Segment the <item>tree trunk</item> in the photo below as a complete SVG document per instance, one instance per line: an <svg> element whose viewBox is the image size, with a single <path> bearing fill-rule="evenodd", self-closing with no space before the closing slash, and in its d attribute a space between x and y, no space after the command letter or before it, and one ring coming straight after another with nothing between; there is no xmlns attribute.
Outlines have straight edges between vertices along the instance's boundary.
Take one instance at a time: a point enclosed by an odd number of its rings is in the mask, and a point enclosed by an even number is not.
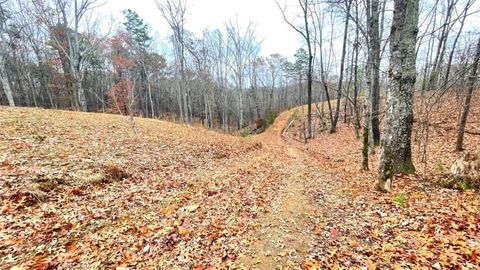
<svg viewBox="0 0 480 270"><path fill-rule="evenodd" d="M0 52L0 79L1 83L9 104L9 106L14 107L15 105L14 99L13 97L13 93L8 80L7 74L5 68L5 64L3 52Z"/></svg>
<svg viewBox="0 0 480 270"><path fill-rule="evenodd" d="M308 103L307 110L307 136L305 136L309 139L313 137L312 126L312 110L311 106L312 100L312 81L313 81L312 77L313 61L313 57L311 52L310 45L309 46L309 53L310 51L309 58L309 66L307 76L307 105Z"/></svg>
<svg viewBox="0 0 480 270"><path fill-rule="evenodd" d="M364 104L363 107L364 115L362 137L362 170L369 170L368 152L369 148L369 141L371 122L371 89L368 85L365 90ZM370 69L371 61L371 53L368 54L367 66L366 70L367 84L371 84L370 77L371 79L371 67Z"/></svg>
<svg viewBox="0 0 480 270"><path fill-rule="evenodd" d="M445 52L449 34L451 29L450 25L455 3L457 1L449 0L447 2L447 10L444 23L443 22L441 27L442 31L439 38L437 49L434 62L433 61L432 69L428 83L428 90L437 90L438 84L438 78L441 66L443 64L443 60Z"/></svg>
<svg viewBox="0 0 480 270"><path fill-rule="evenodd" d="M475 87L475 83L477 79L477 73L478 65L480 57L480 37L476 49L476 55L474 61L472 65L468 82L468 89L467 94L463 108L457 133L456 150L459 151L463 150L463 145L464 133L467 120L470 108L472 98Z"/></svg>
<svg viewBox="0 0 480 270"><path fill-rule="evenodd" d="M354 83L353 100L354 118L355 136L358 140L359 136L360 122L360 116L358 102L358 65L359 45L360 47L359 40L359 27L357 23L356 25L355 32L354 55L355 53L354 72ZM359 19L358 18L358 5L355 5L355 18Z"/></svg>
<svg viewBox="0 0 480 270"><path fill-rule="evenodd" d="M366 82L367 86L365 89L364 103L363 107L364 115L363 123L362 140L362 170L369 170L369 163L368 159L369 145L371 131L371 127L372 123L371 120L371 116L372 108L371 110L372 92L372 72L373 68L372 67L373 63L372 58L372 54L373 50L369 49L367 53L367 59L366 66L365 70L366 72L365 76L367 80ZM367 17L370 18L370 15L367 11ZM369 6L369 1L366 5Z"/></svg>
<svg viewBox="0 0 480 270"><path fill-rule="evenodd" d="M379 0L372 0L371 5L371 12L370 16L371 18L369 33L370 33L370 38L371 62L372 60L371 69L371 129L373 141L370 143L377 147L380 143L380 120L379 122L380 92L379 76L380 68L380 48L379 25Z"/></svg>
<svg viewBox="0 0 480 270"><path fill-rule="evenodd" d="M74 72L74 75L75 87L77 91L78 97L78 102L80 106L80 109L85 112L88 110L87 105L87 101L85 91L82 84L81 75L80 75L76 72Z"/></svg>
<svg viewBox="0 0 480 270"><path fill-rule="evenodd" d="M454 40L447 64L447 69L445 74L446 74L444 79L443 88L446 88L449 81L451 66L457 43L464 27L465 21L468 15L468 10L473 0L469 0L467 3L463 12L463 16L460 23L460 27L456 36Z"/></svg>
<svg viewBox="0 0 480 270"><path fill-rule="evenodd" d="M413 173L415 170L412 160L411 145L411 136L413 124L413 101L414 87L416 79L416 41L418 30L418 12L419 0L394 0L394 12L391 33L390 49L391 55L389 73L390 85L387 91L387 101L385 127L380 160L379 173L380 178L379 185L379 189L383 191L390 191L393 176L399 173Z"/></svg>
<svg viewBox="0 0 480 270"><path fill-rule="evenodd" d="M238 129L242 129L244 125L244 119L243 102L243 92L241 88L239 88L239 98L238 102L239 116Z"/></svg>
<svg viewBox="0 0 480 270"><path fill-rule="evenodd" d="M151 76L147 75L147 85L149 100L150 101L151 115L152 118L155 118L154 104L153 99L151 85L150 81L150 77Z"/></svg>
<svg viewBox="0 0 480 270"><path fill-rule="evenodd" d="M69 40L70 44L70 63L73 77L78 97L78 102L82 111L86 112L88 108L87 107L87 101L84 89L82 83L82 78L80 67L80 46L79 35L78 30L79 32L79 26L80 16L82 16L78 14L78 5L77 0L74 0L74 28L73 39ZM65 23L65 31L69 32L68 31L67 23Z"/></svg>
<svg viewBox="0 0 480 270"><path fill-rule="evenodd" d="M311 106L312 100L313 67L313 55L310 37L310 33L308 21L308 1L305 1L303 9L304 11L304 20L305 24L306 40L308 49L309 57L308 61L307 82L307 105L308 103L307 110L307 134L306 139L309 139L313 137L312 126L312 110Z"/></svg>
<svg viewBox="0 0 480 270"><path fill-rule="evenodd" d="M349 0L346 9L346 14L347 14L344 28L343 45L340 66L340 72L337 93L337 101L335 115L330 129L330 133L334 133L336 130L336 128L339 116L340 106L340 102L342 91L343 83L344 67L345 61L346 49L348 34L348 30L349 18L348 14L350 13L350 9L352 0Z"/></svg>

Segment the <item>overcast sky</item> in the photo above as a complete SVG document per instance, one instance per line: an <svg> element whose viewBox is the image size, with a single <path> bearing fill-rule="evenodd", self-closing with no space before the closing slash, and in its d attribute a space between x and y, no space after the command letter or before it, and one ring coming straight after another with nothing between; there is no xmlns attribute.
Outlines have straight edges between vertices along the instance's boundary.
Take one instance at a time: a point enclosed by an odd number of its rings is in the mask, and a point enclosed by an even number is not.
<svg viewBox="0 0 480 270"><path fill-rule="evenodd" d="M188 0L188 12L186 29L200 36L205 28L212 29L219 28L223 29L225 23L229 21L238 18L239 25L245 28L251 20L256 26L256 32L259 39L262 40L262 55L269 55L275 53L279 53L290 58L302 44L300 38L297 33L284 22L281 14L274 0ZM123 21L121 11L125 9L131 9L137 11L140 16L150 25L152 30L160 40L165 39L170 33L167 23L161 16L156 4L155 0L107 0L106 5L102 7L107 14L110 13L118 21ZM280 3L295 3L297 0L281 0ZM296 6L291 6L289 9L293 10Z"/></svg>
<svg viewBox="0 0 480 270"><path fill-rule="evenodd" d="M304 43L298 33L285 23L281 13L276 4L275 0L187 0L187 22L186 29L201 37L204 29L213 29L218 28L223 30L226 23L232 20L238 20L239 25L245 29L250 22L255 23L257 36L262 42L262 55L267 56L274 53L279 53L292 60L295 53ZM113 16L115 20L114 27L120 27L123 20L122 10L127 9L135 10L150 26L154 37L163 45L167 43L165 39L171 34L168 25L161 15L155 0L105 0L106 4L100 7L104 14ZM480 1L477 1L470 11L473 15L469 17L465 25L464 33L475 29L477 32L480 25ZM295 14L299 14L298 0L278 0L281 4L287 6L288 17L292 18ZM342 47L334 45L334 51L338 51ZM340 27L339 33L344 29ZM165 50L160 52L167 53Z"/></svg>

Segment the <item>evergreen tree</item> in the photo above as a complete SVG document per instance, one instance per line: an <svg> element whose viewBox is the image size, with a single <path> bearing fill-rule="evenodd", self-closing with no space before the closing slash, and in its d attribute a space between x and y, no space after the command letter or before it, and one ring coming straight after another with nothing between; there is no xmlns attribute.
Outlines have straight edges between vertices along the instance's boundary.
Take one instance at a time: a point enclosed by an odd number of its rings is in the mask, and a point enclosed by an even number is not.
<svg viewBox="0 0 480 270"><path fill-rule="evenodd" d="M145 23L143 19L140 18L137 12L130 9L126 9L128 10L123 10L123 14L125 18L125 22L123 23L127 31L133 38L141 48L146 48L149 44L152 39L149 35L149 26Z"/></svg>

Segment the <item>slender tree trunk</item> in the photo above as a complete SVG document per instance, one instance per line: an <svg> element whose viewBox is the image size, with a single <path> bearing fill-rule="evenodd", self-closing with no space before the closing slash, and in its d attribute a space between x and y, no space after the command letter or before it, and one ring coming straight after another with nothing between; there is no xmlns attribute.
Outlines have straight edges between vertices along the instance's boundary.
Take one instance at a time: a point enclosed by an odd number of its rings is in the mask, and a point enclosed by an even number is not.
<svg viewBox="0 0 480 270"><path fill-rule="evenodd" d="M203 89L204 93L204 97L203 95L204 101L204 114L205 118L204 123L203 123L205 127L210 127L209 123L208 106L208 102L207 98L206 87Z"/></svg>
<svg viewBox="0 0 480 270"><path fill-rule="evenodd" d="M78 97L78 102L81 110L85 112L88 110L87 105L87 101L85 91L82 84L81 75L79 75L76 71L74 74L75 87L77 91Z"/></svg>
<svg viewBox="0 0 480 270"><path fill-rule="evenodd" d="M446 73L443 85L443 88L447 87L450 75L451 66L453 59L453 58L458 40L462 32L464 27L465 21L468 15L468 10L473 0L467 2L467 3L465 8L463 12L463 16L461 20L460 27L455 38L448 60Z"/></svg>
<svg viewBox="0 0 480 270"><path fill-rule="evenodd" d="M379 189L383 191L390 191L392 178L399 173L413 173L415 170L412 160L411 145L411 138L413 123L413 101L414 87L416 79L416 41L418 30L418 12L419 0L394 0L394 11L391 32L390 51L391 55L389 73L390 81L390 85L387 91L387 101L385 127L379 169Z"/></svg>
<svg viewBox="0 0 480 270"><path fill-rule="evenodd" d="M369 142L371 122L371 89L368 85L365 90L364 102L363 109L364 113L362 137L362 170L369 170L369 159L368 155L369 149ZM371 84L370 77L371 79L371 69L370 67L371 63L370 58L371 60L371 54L369 53L366 70L367 84Z"/></svg>
<svg viewBox="0 0 480 270"><path fill-rule="evenodd" d="M305 32L306 37L305 37L307 44L309 57L308 61L307 82L307 105L308 103L307 110L307 138L309 139L313 137L312 124L312 99L313 67L313 55L310 37L310 33L308 19L308 0L305 0L303 9L304 11Z"/></svg>
<svg viewBox="0 0 480 270"><path fill-rule="evenodd" d="M463 108L457 133L456 150L459 151L463 150L463 145L464 133L467 120L471 104L474 88L475 90L475 83L477 79L477 71L480 58L480 37L476 49L476 55L473 63L471 68L470 75L468 79L468 89L467 94Z"/></svg>
<svg viewBox="0 0 480 270"><path fill-rule="evenodd" d="M440 67L443 62L443 59L446 48L446 45L450 31L450 25L453 9L454 11L455 0L447 0L447 12L445 16L445 20L441 27L442 31L440 35L437 47L435 58L430 76L428 83L428 90L436 89L438 86L438 81L439 71Z"/></svg>
<svg viewBox="0 0 480 270"><path fill-rule="evenodd" d="M177 78L176 84L177 88L177 101L179 109L180 115L180 119L182 122L186 122L185 121L183 106L183 100L182 85L181 87L182 82Z"/></svg>
<svg viewBox="0 0 480 270"><path fill-rule="evenodd" d="M304 105L303 98L303 88L302 83L303 77L301 71L299 74L299 82L298 86L299 100L298 105Z"/></svg>
<svg viewBox="0 0 480 270"><path fill-rule="evenodd" d="M146 76L147 80L146 82L147 84L148 94L150 103L151 113L151 117L154 118L155 118L154 104L153 99L151 85L150 80L150 76L148 75Z"/></svg>
<svg viewBox="0 0 480 270"><path fill-rule="evenodd" d="M355 48L355 54L354 75L354 81L353 104L354 122L355 136L358 140L359 136L360 122L360 116L358 102L358 48Z"/></svg>
<svg viewBox="0 0 480 270"><path fill-rule="evenodd" d="M369 148L374 149L372 126L372 106L374 87L374 79L373 73L375 69L375 62L374 58L375 53L374 49L375 45L372 41L374 38L375 33L374 28L374 20L371 16L375 16L372 11L375 5L378 5L378 0L366 0L366 15L368 24L367 39L368 48L367 52L366 75L366 82L367 86L365 90L364 105L364 119L362 137L362 169L367 170L369 169L369 165L368 156ZM374 3L370 2L373 1Z"/></svg>
<svg viewBox="0 0 480 270"><path fill-rule="evenodd" d="M307 75L307 105L308 103L307 110L307 138L312 138L313 134L312 129L312 100L312 84L313 80L312 76L313 62L313 57L311 53L311 47L309 44L309 65Z"/></svg>
<svg viewBox="0 0 480 270"><path fill-rule="evenodd" d="M347 118L348 114L347 107L350 107L350 113L352 113L352 106L350 96L350 91L353 78L353 73L350 69L349 76L349 77L346 89L344 105L344 112L343 121L345 125L347 122ZM355 56L352 56L352 60L351 62L353 67L354 58L353 57Z"/></svg>
<svg viewBox="0 0 480 270"><path fill-rule="evenodd" d="M360 121L360 115L358 103L358 66L359 44L359 28L358 24L356 24L355 33L354 52L355 56L354 69L354 85L353 100L354 118L355 136L358 140L359 137ZM355 18L358 19L358 5L355 5Z"/></svg>
<svg viewBox="0 0 480 270"><path fill-rule="evenodd" d="M340 72L337 93L337 99L335 115L330 129L330 133L334 133L336 130L336 128L339 116L340 110L340 103L342 92L343 83L344 71L345 58L346 52L346 47L348 39L348 34L349 16L347 15L346 18L344 29L343 44L342 52L340 66ZM350 13L350 9L352 1L353 0L349 0L346 9L346 14Z"/></svg>
<svg viewBox="0 0 480 270"><path fill-rule="evenodd" d="M366 82L367 86L365 89L365 92L363 108L364 113L362 137L362 170L369 170L369 156L368 158L369 151L371 132L371 124L372 126L371 118L372 106L371 108L372 94L372 72L373 60L372 62L373 55L373 51L370 47L367 52L367 61L365 70L366 72L365 76L367 80ZM371 21L370 16L370 11L371 10L367 9L367 21ZM367 0L367 7L370 7L370 2L371 1ZM371 38L369 34L368 39Z"/></svg>
<svg viewBox="0 0 480 270"><path fill-rule="evenodd" d="M333 126L333 113L331 103L330 96L327 83L327 79L326 77L324 64L323 55L323 45L322 47L323 40L322 27L319 26L319 36L320 42L319 46L320 54L320 60L319 58L320 64L320 72L322 80L322 85L327 103L329 111L330 125ZM323 115L324 107L324 102L322 102L322 113Z"/></svg>
<svg viewBox="0 0 480 270"><path fill-rule="evenodd" d="M238 110L239 110L239 120L238 129L239 129L243 128L244 122L244 118L243 101L243 91L241 87L237 90L239 90Z"/></svg>
<svg viewBox="0 0 480 270"><path fill-rule="evenodd" d="M378 146L380 143L380 123L379 119L380 109L380 81L379 77L380 67L380 48L379 25L379 0L371 0L371 8L370 37L370 50L372 50L371 59L372 63L371 66L372 70L371 77L371 99L372 97L371 106L371 128L373 142L369 142L374 146Z"/></svg>

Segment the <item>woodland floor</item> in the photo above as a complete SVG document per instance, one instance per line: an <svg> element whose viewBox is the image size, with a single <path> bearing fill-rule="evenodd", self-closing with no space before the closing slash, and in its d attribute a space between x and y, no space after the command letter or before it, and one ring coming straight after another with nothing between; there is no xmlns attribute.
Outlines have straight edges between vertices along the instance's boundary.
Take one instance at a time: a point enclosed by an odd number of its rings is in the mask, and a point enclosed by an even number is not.
<svg viewBox="0 0 480 270"><path fill-rule="evenodd" d="M360 140L355 140L352 125L342 123L335 134L319 133L308 145L300 141L301 109L293 109L280 115L272 126L263 134L247 138L234 137L199 128L155 120L135 119L135 133L128 118L123 116L47 110L0 107L0 187L1 191L0 240L0 269L329 269L447 269L478 269L480 265L480 197L478 192L445 189L436 184L457 156L453 148L456 118L455 100L450 100L434 115L428 167L416 163L419 174L395 178L392 194L375 192L378 153L371 157L371 171L360 171ZM480 131L480 106L476 101L466 130ZM466 134L466 149L471 150L480 142L479 135ZM287 132L282 132L294 114L300 115Z"/></svg>

